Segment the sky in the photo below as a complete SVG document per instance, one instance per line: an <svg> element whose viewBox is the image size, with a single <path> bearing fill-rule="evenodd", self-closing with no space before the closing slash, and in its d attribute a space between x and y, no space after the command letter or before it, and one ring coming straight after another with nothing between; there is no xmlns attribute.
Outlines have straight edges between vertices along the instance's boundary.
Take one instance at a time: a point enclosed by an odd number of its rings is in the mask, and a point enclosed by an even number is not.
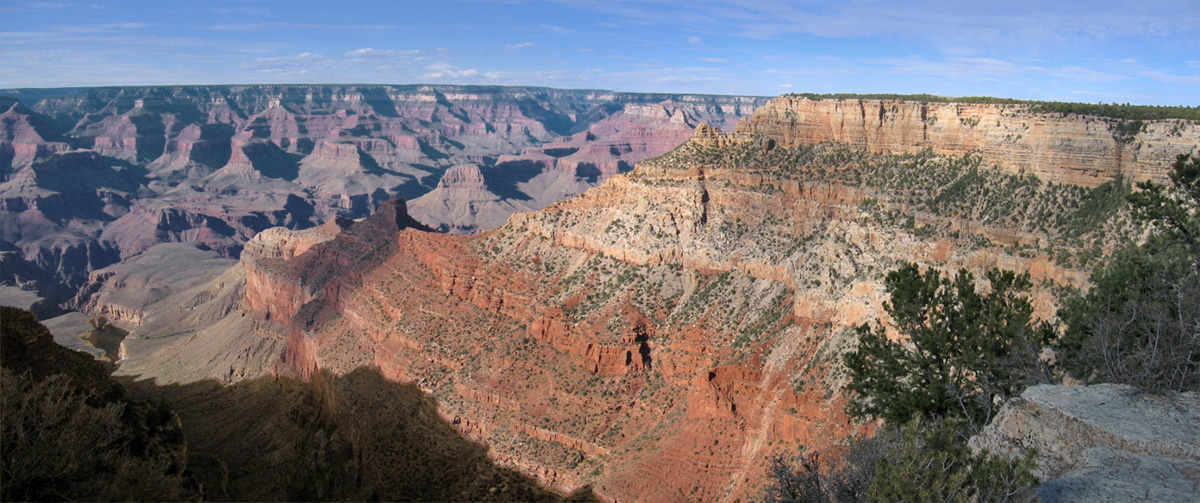
<svg viewBox="0 0 1200 503"><path fill-rule="evenodd" d="M654 0L407 0L385 1L316 0L100 1L59 2L0 0L0 88L194 84L320 83L405 84L422 83L524 85L628 91L772 96L790 92L934 94L948 96L991 96L1038 100L1200 106L1200 0L914 0L910 1Z"/></svg>

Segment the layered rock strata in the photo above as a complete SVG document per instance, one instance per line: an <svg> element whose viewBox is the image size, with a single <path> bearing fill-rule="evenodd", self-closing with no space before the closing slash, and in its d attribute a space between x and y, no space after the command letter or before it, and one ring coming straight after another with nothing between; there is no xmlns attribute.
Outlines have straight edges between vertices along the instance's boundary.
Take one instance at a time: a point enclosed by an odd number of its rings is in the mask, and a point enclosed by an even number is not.
<svg viewBox="0 0 1200 503"><path fill-rule="evenodd" d="M884 317L882 276L902 262L981 273L993 267L1031 273L1037 286L1031 296L1039 317L1053 317L1055 288L1084 285L1092 249L1107 250L1131 231L1118 206L1092 215L1107 193L991 168L983 155L875 154L846 144L790 145L784 134L728 134L699 126L693 139L667 155L648 160L580 196L512 217L498 230L473 237L432 234L414 228L400 202L387 203L370 219L333 225L319 240L283 230L259 235L236 269L246 278L241 305L225 319L252 320L277 352L275 363L213 353L219 334L197 330L149 345L150 334L134 330L124 347L130 371L173 382L196 375L174 362L193 351L208 358L193 361L209 375L240 376L266 371L309 375L321 368L342 374L367 363L391 379L416 383L439 399L439 412L466 435L488 444L494 457L566 492L588 483L605 499L621 501L744 500L757 496L770 454L835 445L851 433L870 429L846 418L840 355L853 346L853 326ZM452 170L443 188L472 189L487 172L463 166Z"/></svg>
<svg viewBox="0 0 1200 503"><path fill-rule="evenodd" d="M1165 174L1177 154L1196 152L1200 147L1200 124L1184 119L1137 122L1137 131L1130 131L1131 121L1102 117L1037 112L1032 104L927 103L911 101L867 99L851 100L816 100L785 96L775 100L737 128L740 133L768 135L779 140L782 147L830 141L843 142L875 152L914 153L928 148L939 154L956 155L977 151L986 163L1014 172L1029 172L1046 181L1094 187L1118 176L1139 181L1150 179L1165 180Z"/></svg>
<svg viewBox="0 0 1200 503"><path fill-rule="evenodd" d="M44 98L26 103L0 97L0 250L21 268L41 272L1 280L37 289L54 304L67 304L93 271L142 252L158 243L200 241L228 258L236 258L249 237L277 225L300 230L339 218L361 218L392 196L413 198L433 191L429 204L414 206L417 216L446 231L473 232L498 226L512 212L537 208L583 191L644 158L664 153L686 139L691 127L703 120L729 126L767 100L763 98L636 94L520 87L298 85L294 86L206 86L85 89L61 93L16 93ZM488 178L478 193L436 189L440 177L455 165L484 166ZM559 150L538 148L561 139L578 153L559 159ZM677 126L667 134L656 133L665 123Z"/></svg>

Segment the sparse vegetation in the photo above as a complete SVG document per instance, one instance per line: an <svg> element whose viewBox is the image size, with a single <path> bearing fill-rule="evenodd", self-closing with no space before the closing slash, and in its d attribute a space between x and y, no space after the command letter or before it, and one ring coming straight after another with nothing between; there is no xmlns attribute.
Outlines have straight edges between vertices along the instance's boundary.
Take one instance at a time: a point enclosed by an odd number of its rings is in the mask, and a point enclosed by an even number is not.
<svg viewBox="0 0 1200 503"><path fill-rule="evenodd" d="M1144 120L1181 119L1200 120L1200 107L1136 105L1114 103L1106 104L1102 103L1054 102L1019 100L1015 99L980 96L950 97L926 94L864 94L842 93L825 94L805 93L787 93L784 97L801 97L813 100L832 99L843 99L900 100L933 103L968 103L1018 105L1028 105L1031 112L1088 115L1128 120Z"/></svg>
<svg viewBox="0 0 1200 503"><path fill-rule="evenodd" d="M1060 314L1066 325L1065 335L1057 344L1062 356L1063 368L1075 378L1091 382L1113 382L1129 384L1152 391L1200 391L1200 158L1180 155L1170 174L1172 188L1149 182L1139 184L1140 191L1129 195L1136 218L1150 225L1152 234L1144 244L1130 247L1116 254L1109 264L1097 270L1092 277L1093 287L1085 294L1068 298Z"/></svg>
<svg viewBox="0 0 1200 503"><path fill-rule="evenodd" d="M902 427L890 426L870 437L856 436L849 439L845 448L824 453L812 451L793 459L781 454L771 458L768 470L768 484L765 489L766 501L772 503L847 503L872 502L1025 502L1034 500L1038 481L1031 471L1034 465L1031 451L1021 459L1011 460L986 452L974 453L963 443L960 430L953 421L917 420Z"/></svg>

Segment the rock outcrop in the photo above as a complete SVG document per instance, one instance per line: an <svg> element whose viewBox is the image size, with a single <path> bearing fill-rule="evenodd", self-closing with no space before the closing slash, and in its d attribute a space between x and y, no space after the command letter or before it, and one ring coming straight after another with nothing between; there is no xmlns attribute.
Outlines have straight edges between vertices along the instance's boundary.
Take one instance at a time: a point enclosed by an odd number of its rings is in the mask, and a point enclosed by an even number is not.
<svg viewBox="0 0 1200 503"><path fill-rule="evenodd" d="M981 434L971 439L971 447L1014 457L1035 448L1037 465L1036 474L1045 482L1039 493L1040 500L1050 502L1119 501L1199 501L1200 488L1200 394L1194 392L1163 396L1142 392L1125 385L1103 384L1079 387L1040 385L1026 390L1020 398L1007 403Z"/></svg>

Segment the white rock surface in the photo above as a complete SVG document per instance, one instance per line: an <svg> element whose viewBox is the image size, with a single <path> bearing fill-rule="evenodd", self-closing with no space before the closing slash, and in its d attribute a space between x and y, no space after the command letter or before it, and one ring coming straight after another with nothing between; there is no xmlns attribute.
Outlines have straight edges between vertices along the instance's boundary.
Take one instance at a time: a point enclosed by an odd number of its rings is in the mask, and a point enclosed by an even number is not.
<svg viewBox="0 0 1200 503"><path fill-rule="evenodd" d="M969 443L973 449L1015 456L1030 448L1037 450L1035 475L1047 482L1038 494L1043 501L1066 502L1101 501L1200 501L1200 393L1173 394L1168 397L1140 392L1130 386L1103 384L1091 386L1035 386L1025 391L1020 398L1005 405L990 425Z"/></svg>

